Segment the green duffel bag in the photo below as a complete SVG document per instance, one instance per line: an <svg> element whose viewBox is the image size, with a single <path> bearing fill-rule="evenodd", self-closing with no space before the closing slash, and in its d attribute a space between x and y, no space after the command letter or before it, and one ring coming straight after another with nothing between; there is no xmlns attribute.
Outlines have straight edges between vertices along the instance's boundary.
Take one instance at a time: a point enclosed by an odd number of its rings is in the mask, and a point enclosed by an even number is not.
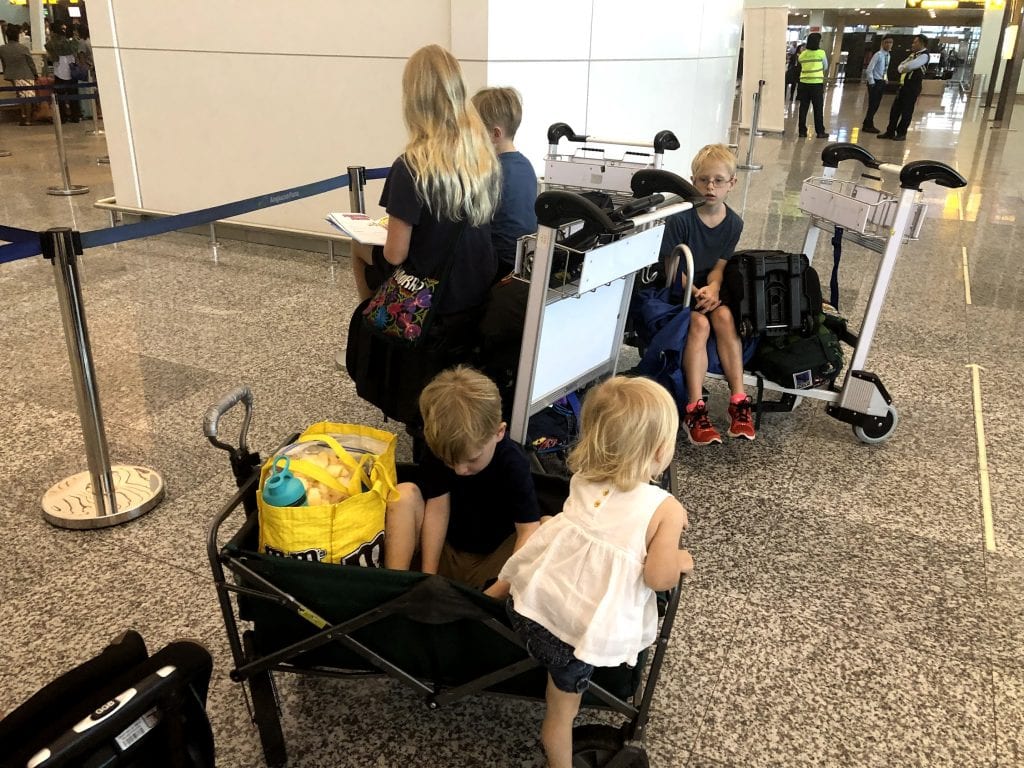
<svg viewBox="0 0 1024 768"><path fill-rule="evenodd" d="M843 354L837 333L833 330L838 322L845 326L845 319L820 314L811 334L791 334L773 337L763 337L752 362L752 368L768 379L786 388L803 389L828 385L836 378L843 366Z"/></svg>

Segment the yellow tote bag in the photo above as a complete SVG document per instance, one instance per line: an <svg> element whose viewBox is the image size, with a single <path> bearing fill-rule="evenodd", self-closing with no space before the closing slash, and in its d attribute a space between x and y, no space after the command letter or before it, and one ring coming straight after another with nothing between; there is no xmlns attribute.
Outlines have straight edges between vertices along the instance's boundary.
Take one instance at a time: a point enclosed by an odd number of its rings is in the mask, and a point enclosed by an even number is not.
<svg viewBox="0 0 1024 768"><path fill-rule="evenodd" d="M259 552L305 560L376 567L383 566L384 522L387 503L397 497L395 455L397 437L392 433L360 425L322 422L305 429L296 442L279 451L263 465L257 497L259 513ZM291 471L307 489L307 507L275 507L263 501L262 488L280 456L288 456Z"/></svg>

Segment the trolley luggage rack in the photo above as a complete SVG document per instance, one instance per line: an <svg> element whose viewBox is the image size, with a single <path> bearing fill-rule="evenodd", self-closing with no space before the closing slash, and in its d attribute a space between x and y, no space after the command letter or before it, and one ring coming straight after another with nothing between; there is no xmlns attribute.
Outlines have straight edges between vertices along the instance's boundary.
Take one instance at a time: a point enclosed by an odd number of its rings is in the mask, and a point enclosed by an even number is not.
<svg viewBox="0 0 1024 768"><path fill-rule="evenodd" d="M785 387L750 373L744 375L745 383L758 387L758 417L762 410L792 411L803 396L826 401L827 414L852 425L856 437L865 443L880 443L891 437L899 418L891 397L877 375L864 368L902 243L918 239L928 207L919 201L922 184L930 181L947 188L959 188L968 184L964 177L944 163L925 160L913 161L903 166L882 163L857 144L833 143L822 150L823 176L806 179L801 190L800 207L810 217L803 251L812 261L820 232L841 232L843 238L882 255L859 332L852 338L853 354L847 366L842 385L825 388L794 389ZM834 178L839 162L855 160L871 171L898 174L901 190L895 194L870 186ZM782 400L764 403L761 396L765 389L782 393Z"/></svg>

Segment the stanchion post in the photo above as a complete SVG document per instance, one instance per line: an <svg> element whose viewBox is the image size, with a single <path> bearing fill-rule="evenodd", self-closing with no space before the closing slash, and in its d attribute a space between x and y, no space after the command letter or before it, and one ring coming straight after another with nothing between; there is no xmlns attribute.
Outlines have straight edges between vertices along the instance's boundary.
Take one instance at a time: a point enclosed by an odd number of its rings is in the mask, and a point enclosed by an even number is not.
<svg viewBox="0 0 1024 768"><path fill-rule="evenodd" d="M84 437L88 470L60 481L45 493L42 500L44 519L58 527L82 529L112 526L141 516L157 505L164 496L164 482L158 472L142 467L120 465L111 467L83 305L76 258L82 253L80 234L67 228L56 228L40 234L43 255L53 263L59 303L70 360L76 399Z"/></svg>
<svg viewBox="0 0 1024 768"><path fill-rule="evenodd" d="M104 130L99 127L98 116L98 85L91 86L93 103L91 105L93 129L85 133L88 135L104 135ZM90 82L96 83L96 77L95 70L90 70Z"/></svg>
<svg viewBox="0 0 1024 768"><path fill-rule="evenodd" d="M365 213L365 208L364 189L366 182L366 170L364 166L348 166L350 204L352 212Z"/></svg>
<svg viewBox="0 0 1024 768"><path fill-rule="evenodd" d="M763 90L765 84L765 80L760 80L757 92L753 94L753 99L754 103L749 134L748 147L746 158L744 163L736 165L738 169L755 171L763 168L763 164L754 164L752 160L755 139L758 134L758 129L759 115Z"/></svg>
<svg viewBox="0 0 1024 768"><path fill-rule="evenodd" d="M65 147L64 142L62 125L56 91L51 91L50 97L51 103L52 117L56 138L63 183L63 187L50 186L47 190L47 194L55 196L69 196L85 194L91 190L85 186L71 184Z"/></svg>

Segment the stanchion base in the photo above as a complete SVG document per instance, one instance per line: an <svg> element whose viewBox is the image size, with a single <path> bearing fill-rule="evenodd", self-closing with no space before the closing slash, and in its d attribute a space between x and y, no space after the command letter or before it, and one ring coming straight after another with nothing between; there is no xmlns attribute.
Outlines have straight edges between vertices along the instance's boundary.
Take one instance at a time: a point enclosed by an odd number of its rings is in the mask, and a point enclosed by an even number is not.
<svg viewBox="0 0 1024 768"><path fill-rule="evenodd" d="M53 196L72 196L90 193L90 189L88 187L80 185L71 185L67 188L59 187L49 187L47 190L47 194Z"/></svg>
<svg viewBox="0 0 1024 768"><path fill-rule="evenodd" d="M46 521L57 527L73 529L93 529L109 527L130 521L139 517L156 507L164 497L165 487L161 475L154 470L139 466L113 465L111 471L119 510L110 514L102 514L96 509L90 473L86 471L66 478L52 486L42 497L43 516Z"/></svg>
<svg viewBox="0 0 1024 768"><path fill-rule="evenodd" d="M4 150L0 150L0 157L8 157L12 156L12 152Z"/></svg>
<svg viewBox="0 0 1024 768"><path fill-rule="evenodd" d="M764 169L762 164L737 164L737 170L750 170L755 171Z"/></svg>
<svg viewBox="0 0 1024 768"><path fill-rule="evenodd" d="M102 129L98 129L96 130L90 130L85 132L85 135L94 136L101 135L105 135L105 131Z"/></svg>
<svg viewBox="0 0 1024 768"><path fill-rule="evenodd" d="M343 372L347 371L346 356L346 350L341 350L334 356L335 369Z"/></svg>

